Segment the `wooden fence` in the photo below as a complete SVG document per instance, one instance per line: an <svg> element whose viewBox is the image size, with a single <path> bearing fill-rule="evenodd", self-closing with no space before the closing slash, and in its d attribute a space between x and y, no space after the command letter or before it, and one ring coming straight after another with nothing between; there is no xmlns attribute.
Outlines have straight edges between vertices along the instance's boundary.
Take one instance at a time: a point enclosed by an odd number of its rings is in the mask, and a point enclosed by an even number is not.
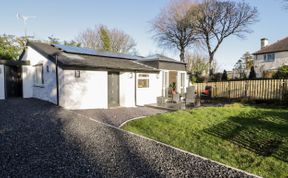
<svg viewBox="0 0 288 178"><path fill-rule="evenodd" d="M270 80L255 80L235 81L217 82L201 83L197 83L192 85L196 87L196 93L200 93L204 91L206 86L211 86L212 88L212 98L227 98L232 99L247 98L253 100L280 100L287 99L288 91L288 79L272 79Z"/></svg>

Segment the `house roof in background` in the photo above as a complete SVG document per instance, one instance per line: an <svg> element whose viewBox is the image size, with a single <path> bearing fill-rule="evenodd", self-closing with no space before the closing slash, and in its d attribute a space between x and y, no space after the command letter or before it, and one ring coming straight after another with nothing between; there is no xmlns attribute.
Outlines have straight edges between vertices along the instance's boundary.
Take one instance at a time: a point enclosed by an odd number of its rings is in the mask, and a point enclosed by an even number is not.
<svg viewBox="0 0 288 178"><path fill-rule="evenodd" d="M137 62L136 57L132 59L132 57L129 59L125 58L131 55L125 55L121 56L116 53L105 53L105 57L102 53L98 55L96 54L83 54L79 52L78 53L74 52L69 52L65 51L61 48L49 44L37 42L28 42L26 46L30 46L44 56L54 62L56 61L55 57L57 54L59 64L62 68L67 69L75 69L75 68L91 70L95 69L108 70L118 70L131 71L154 72L159 72L159 70L149 66ZM107 54L112 54L110 55Z"/></svg>
<svg viewBox="0 0 288 178"><path fill-rule="evenodd" d="M178 63L184 64L186 63L182 62L176 60L160 54L157 54L153 55L139 59L141 61L161 61L165 62Z"/></svg>
<svg viewBox="0 0 288 178"><path fill-rule="evenodd" d="M268 53L279 52L288 51L288 37L285 38L274 43L265 47L258 51L253 54L256 55Z"/></svg>

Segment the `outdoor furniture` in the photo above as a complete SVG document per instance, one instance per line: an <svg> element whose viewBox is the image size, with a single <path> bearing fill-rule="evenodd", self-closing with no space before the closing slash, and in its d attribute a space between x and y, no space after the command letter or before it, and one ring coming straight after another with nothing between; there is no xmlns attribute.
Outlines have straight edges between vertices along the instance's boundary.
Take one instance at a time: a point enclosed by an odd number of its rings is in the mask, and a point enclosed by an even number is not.
<svg viewBox="0 0 288 178"><path fill-rule="evenodd" d="M173 94L172 97L172 101L176 103L179 103L180 101L180 94L176 93L178 94Z"/></svg>
<svg viewBox="0 0 288 178"><path fill-rule="evenodd" d="M204 91L201 92L200 99L204 101L205 103L212 99L212 87L210 86L206 86Z"/></svg>
<svg viewBox="0 0 288 178"><path fill-rule="evenodd" d="M157 98L157 105L160 105L165 104L166 100L166 98L162 96L158 97Z"/></svg>
<svg viewBox="0 0 288 178"><path fill-rule="evenodd" d="M195 100L196 96L195 91L195 86L189 86L191 87L187 87L186 92L185 105L191 104L195 104Z"/></svg>

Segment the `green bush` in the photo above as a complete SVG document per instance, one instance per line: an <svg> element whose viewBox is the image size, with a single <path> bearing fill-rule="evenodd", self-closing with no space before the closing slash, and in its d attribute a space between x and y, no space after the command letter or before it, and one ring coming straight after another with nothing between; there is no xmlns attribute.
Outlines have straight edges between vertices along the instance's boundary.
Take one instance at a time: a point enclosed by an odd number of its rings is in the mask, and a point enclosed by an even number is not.
<svg viewBox="0 0 288 178"><path fill-rule="evenodd" d="M278 71L274 74L273 78L276 79L288 79L288 65L283 65L285 66L280 67Z"/></svg>

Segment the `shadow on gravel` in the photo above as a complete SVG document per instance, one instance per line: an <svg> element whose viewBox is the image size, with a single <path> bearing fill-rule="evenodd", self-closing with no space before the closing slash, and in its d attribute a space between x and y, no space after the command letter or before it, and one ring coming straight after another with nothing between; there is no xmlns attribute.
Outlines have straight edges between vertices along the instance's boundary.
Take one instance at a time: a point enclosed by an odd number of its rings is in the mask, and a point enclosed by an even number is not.
<svg viewBox="0 0 288 178"><path fill-rule="evenodd" d="M124 164L122 165L121 169L130 172L129 176L134 177L157 177L159 178L164 176L160 174L160 173L151 166L152 160L150 163L148 162L150 155L147 155L146 159L145 160L145 155L143 155L144 152L141 153L136 149L140 147L138 147L132 143L127 139L127 135L125 138L124 135L126 135L122 132L113 128L108 128L109 132L117 141L119 145L118 149L119 153L118 158L122 160Z"/></svg>
<svg viewBox="0 0 288 178"><path fill-rule="evenodd" d="M0 102L0 163L0 177L99 177L115 177L128 175L132 177L161 177L141 155L125 137L123 133L115 129L107 127L104 128L86 119L82 119L75 117L72 112L68 112L49 103L33 99L25 100L16 99Z"/></svg>
<svg viewBox="0 0 288 178"><path fill-rule="evenodd" d="M285 162L288 162L288 137L287 139L288 131L288 112L284 111L262 111L264 110L257 111L253 110L253 112L243 113L235 117L230 118L228 121L219 124L204 130L207 133L221 138L232 142L235 144L254 152L259 155L264 156L272 156L276 158Z"/></svg>
<svg viewBox="0 0 288 178"><path fill-rule="evenodd" d="M102 177L98 169L91 164L82 152L80 145L67 140L63 132L63 127L62 118L54 117L58 115L58 108L48 103L32 99L30 100L9 100L4 102L0 102L0 163L0 177L81 177L89 175L93 177Z"/></svg>

